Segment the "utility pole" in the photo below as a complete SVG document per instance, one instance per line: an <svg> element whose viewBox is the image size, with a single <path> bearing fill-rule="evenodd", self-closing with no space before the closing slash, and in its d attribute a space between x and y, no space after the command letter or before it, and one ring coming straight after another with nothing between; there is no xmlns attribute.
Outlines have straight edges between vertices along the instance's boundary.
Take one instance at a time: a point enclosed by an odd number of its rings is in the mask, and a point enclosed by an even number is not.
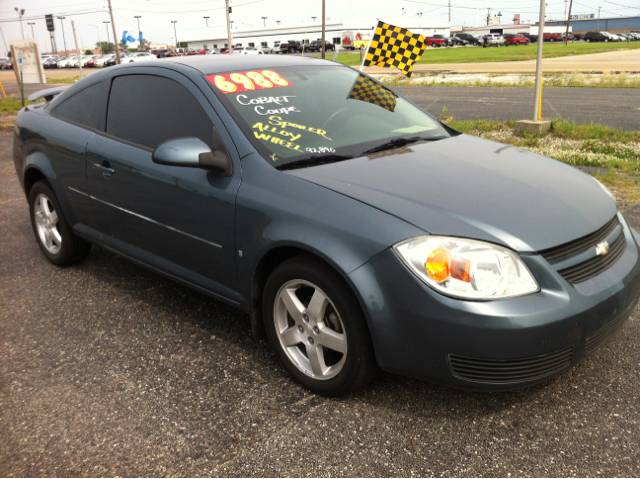
<svg viewBox="0 0 640 479"><path fill-rule="evenodd" d="M78 60L78 64L80 72L81 78L83 78L82 65L82 60L80 51L78 46L76 33L73 19L71 22L75 46L76 48L76 52Z"/></svg>
<svg viewBox="0 0 640 479"><path fill-rule="evenodd" d="M490 13L490 8L487 8L487 12L486 23L487 27L489 25Z"/></svg>
<svg viewBox="0 0 640 479"><path fill-rule="evenodd" d="M28 26L29 25L31 26L32 38L36 39L35 38L35 33L34 35L33 25L35 25L35 22L28 22Z"/></svg>
<svg viewBox="0 0 640 479"><path fill-rule="evenodd" d="M116 32L114 19L113 15L113 11L112 7L111 0L108 0L108 4L111 21L112 29L114 38L114 42L116 57L116 63L119 64L121 63L120 58L119 46L117 40L117 36Z"/></svg>
<svg viewBox="0 0 640 479"><path fill-rule="evenodd" d="M139 19L142 17L140 16L134 16L135 19L136 17L138 28L138 39L139 43L138 47L138 51L141 51L142 47L141 34Z"/></svg>
<svg viewBox="0 0 640 479"><path fill-rule="evenodd" d="M264 24L264 28L266 28L266 19L269 17L262 17Z"/></svg>
<svg viewBox="0 0 640 479"><path fill-rule="evenodd" d="M600 5L598 8L598 17L597 26L597 30L600 31L600 12L602 8Z"/></svg>
<svg viewBox="0 0 640 479"><path fill-rule="evenodd" d="M565 45L567 45L568 41L568 37L570 24L571 14L573 0L571 0L569 7L569 13L567 17L567 27L565 35Z"/></svg>
<svg viewBox="0 0 640 479"><path fill-rule="evenodd" d="M232 56L233 49L232 44L232 40L231 25L230 18L231 8L229 5L229 0L225 0L226 10L227 29L228 37L228 49L229 47L228 54Z"/></svg>
<svg viewBox="0 0 640 479"><path fill-rule="evenodd" d="M176 44L176 48L180 47L179 46L178 40L177 37L176 25L177 21L171 21L174 27L174 33Z"/></svg>
<svg viewBox="0 0 640 479"><path fill-rule="evenodd" d="M202 17L206 20L206 25L208 28L208 19L211 17L207 16Z"/></svg>
<svg viewBox="0 0 640 479"><path fill-rule="evenodd" d="M325 60L325 50L326 46L325 41L326 19L325 2L325 1L326 0L322 0L322 33L321 37L322 45L322 54L321 58Z"/></svg>
<svg viewBox="0 0 640 479"><path fill-rule="evenodd" d="M536 74L535 85L534 112L533 119L535 121L541 121L542 83L542 58L544 38L545 9L545 0L541 0L540 5L539 30L538 32L537 53Z"/></svg>
<svg viewBox="0 0 640 479"><path fill-rule="evenodd" d="M451 25L451 0L449 0L448 3L448 20Z"/></svg>
<svg viewBox="0 0 640 479"><path fill-rule="evenodd" d="M57 18L61 20L62 31L63 35L63 43L65 51L65 57L67 54L66 40L64 32L64 27L63 20L67 17L63 17L59 16Z"/></svg>
<svg viewBox="0 0 640 479"><path fill-rule="evenodd" d="M17 12L19 16L21 29L22 37L23 41L25 39L23 27L23 21L22 23L23 16L25 12L25 9L20 9L16 7L15 6L15 11Z"/></svg>

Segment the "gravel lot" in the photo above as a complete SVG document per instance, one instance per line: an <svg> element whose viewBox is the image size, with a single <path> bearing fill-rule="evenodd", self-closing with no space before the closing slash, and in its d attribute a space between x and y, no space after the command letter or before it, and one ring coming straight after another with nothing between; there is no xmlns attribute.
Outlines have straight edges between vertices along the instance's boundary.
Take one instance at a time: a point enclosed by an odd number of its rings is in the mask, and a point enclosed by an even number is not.
<svg viewBox="0 0 640 479"><path fill-rule="evenodd" d="M278 364L267 342L250 339L248 316L96 248L80 266L62 269L49 264L36 246L29 221L27 204L19 187L11 158L11 134L0 134L0 476L499 476L640 476L640 323L637 310L622 331L592 357L546 384L515 392L494 394L460 392L396 376L383 375L366 389L343 399L326 399L312 395L293 382ZM627 211L627 219L640 228L640 206Z"/></svg>

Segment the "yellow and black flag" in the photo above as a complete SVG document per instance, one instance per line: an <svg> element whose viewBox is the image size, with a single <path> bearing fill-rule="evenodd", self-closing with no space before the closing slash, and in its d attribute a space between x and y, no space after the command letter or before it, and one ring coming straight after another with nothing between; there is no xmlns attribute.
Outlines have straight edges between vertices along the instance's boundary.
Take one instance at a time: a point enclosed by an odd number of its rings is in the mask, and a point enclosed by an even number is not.
<svg viewBox="0 0 640 479"><path fill-rule="evenodd" d="M373 81L365 75L360 74L356 80L347 98L348 99L354 99L374 104L392 112L394 111L397 101L397 95L383 85Z"/></svg>
<svg viewBox="0 0 640 479"><path fill-rule="evenodd" d="M427 47L426 38L422 35L414 34L405 29L391 25L379 21L374 36L366 53L363 66L395 67L401 70L407 77L411 76L413 69L413 64L420 58Z"/></svg>

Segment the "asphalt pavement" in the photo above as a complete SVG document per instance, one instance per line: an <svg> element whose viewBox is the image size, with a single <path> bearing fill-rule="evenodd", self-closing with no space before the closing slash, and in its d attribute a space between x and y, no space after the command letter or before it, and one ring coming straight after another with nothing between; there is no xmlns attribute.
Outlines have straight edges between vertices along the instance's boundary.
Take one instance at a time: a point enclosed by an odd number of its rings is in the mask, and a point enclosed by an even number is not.
<svg viewBox="0 0 640 479"><path fill-rule="evenodd" d="M338 400L315 396L293 382L277 361L268 343L250 339L248 316L95 247L83 264L66 268L55 267L41 254L32 233L26 200L18 184L11 156L11 134L0 134L0 477L63 476L510 476L640 476L640 323L637 309L622 330L605 346L584 362L542 385L507 393L477 393L458 391L385 373L363 390ZM640 228L640 207L627 211L627 219Z"/></svg>
<svg viewBox="0 0 640 479"><path fill-rule="evenodd" d="M437 117L446 106L447 114L461 120L489 119L502 121L533 118L534 88L516 87L394 87L393 89L406 96ZM581 123L594 123L631 131L640 131L640 95L636 88L597 88L545 87L542 94L543 101L542 114L543 118L557 118L571 120Z"/></svg>

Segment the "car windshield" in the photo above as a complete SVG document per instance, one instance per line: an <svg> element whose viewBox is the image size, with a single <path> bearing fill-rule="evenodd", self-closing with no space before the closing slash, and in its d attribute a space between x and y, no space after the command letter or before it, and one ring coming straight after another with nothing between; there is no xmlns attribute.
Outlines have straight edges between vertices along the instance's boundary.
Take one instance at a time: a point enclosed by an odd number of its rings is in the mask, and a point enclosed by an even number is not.
<svg viewBox="0 0 640 479"><path fill-rule="evenodd" d="M302 164L351 158L360 156L372 149L378 150L388 144L389 148L415 142L439 140L450 136L446 129L436 120L396 94L383 85L356 71L342 66L309 66L305 65L206 75L213 89L260 153L274 166Z"/></svg>

